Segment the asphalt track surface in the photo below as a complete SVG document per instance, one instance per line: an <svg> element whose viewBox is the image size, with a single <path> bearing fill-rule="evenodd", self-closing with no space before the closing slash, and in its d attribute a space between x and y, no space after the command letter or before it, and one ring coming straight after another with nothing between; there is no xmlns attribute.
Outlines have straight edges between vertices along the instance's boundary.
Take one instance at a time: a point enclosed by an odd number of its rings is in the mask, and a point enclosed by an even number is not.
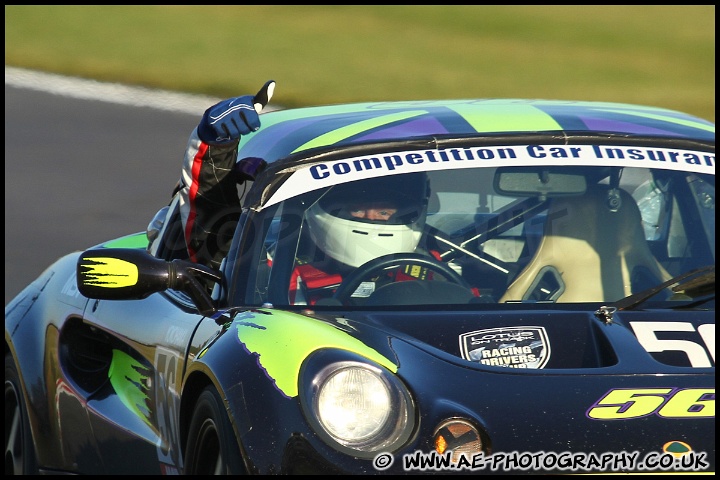
<svg viewBox="0 0 720 480"><path fill-rule="evenodd" d="M148 101L144 91L117 96L117 89L105 91L83 83L76 86L69 80L60 88L34 84L30 79L11 80L6 66L5 107L5 298L6 304L55 260L73 251L85 249L109 239L144 230L156 211L167 203L181 172L182 159L188 136L212 100L208 98L180 99L180 107Z"/></svg>

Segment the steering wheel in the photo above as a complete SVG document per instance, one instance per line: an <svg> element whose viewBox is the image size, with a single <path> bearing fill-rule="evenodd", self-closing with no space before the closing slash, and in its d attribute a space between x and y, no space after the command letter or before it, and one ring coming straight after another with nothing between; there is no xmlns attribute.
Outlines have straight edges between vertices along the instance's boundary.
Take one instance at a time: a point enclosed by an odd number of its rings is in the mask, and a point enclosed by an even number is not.
<svg viewBox="0 0 720 480"><path fill-rule="evenodd" d="M415 266L427 267L430 270L439 273L448 281L461 286L470 291L472 288L464 278L454 270L446 263L438 261L431 257L415 253L398 253L381 256L369 261L359 267L345 278L332 297L346 305L351 296L357 289L362 281L370 277L379 275L382 271L408 264Z"/></svg>

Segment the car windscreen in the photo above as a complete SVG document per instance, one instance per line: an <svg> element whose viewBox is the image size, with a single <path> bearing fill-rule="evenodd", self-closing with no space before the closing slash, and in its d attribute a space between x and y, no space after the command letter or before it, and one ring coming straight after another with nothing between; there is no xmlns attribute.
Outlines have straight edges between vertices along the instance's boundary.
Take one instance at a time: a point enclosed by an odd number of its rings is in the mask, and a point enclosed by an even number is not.
<svg viewBox="0 0 720 480"><path fill-rule="evenodd" d="M522 147L496 147L493 152L461 150L398 154L379 157L377 164L385 167L382 175L362 169L373 162L345 159L297 170L307 177L286 182L257 215L262 232L257 238L245 302L250 304L305 305L350 308L455 306L595 302L612 302L655 285L685 271L714 263L714 169L703 165L686 167L677 160L709 157L707 152L645 150L646 160L635 160L639 149L599 146L534 146L524 149L539 157L516 162L501 158ZM676 160L672 165L649 158L662 154ZM657 298L672 302L671 291ZM598 153L612 158L599 162ZM493 155L496 160L479 158Z"/></svg>

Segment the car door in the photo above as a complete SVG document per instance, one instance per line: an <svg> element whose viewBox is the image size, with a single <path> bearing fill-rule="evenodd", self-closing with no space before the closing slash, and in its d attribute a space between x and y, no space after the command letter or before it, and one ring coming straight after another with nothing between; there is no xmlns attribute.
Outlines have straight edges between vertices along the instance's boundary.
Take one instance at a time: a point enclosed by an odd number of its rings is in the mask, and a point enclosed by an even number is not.
<svg viewBox="0 0 720 480"><path fill-rule="evenodd" d="M170 292L153 294L142 300L92 300L85 317L86 324L103 333L111 344L111 365L108 372L109 385L97 394L90 397L87 402L88 413L100 456L105 460L104 468L109 473L131 473L141 471L149 473L170 473L181 469L179 426L177 420L188 344L197 325L203 318L180 293Z"/></svg>

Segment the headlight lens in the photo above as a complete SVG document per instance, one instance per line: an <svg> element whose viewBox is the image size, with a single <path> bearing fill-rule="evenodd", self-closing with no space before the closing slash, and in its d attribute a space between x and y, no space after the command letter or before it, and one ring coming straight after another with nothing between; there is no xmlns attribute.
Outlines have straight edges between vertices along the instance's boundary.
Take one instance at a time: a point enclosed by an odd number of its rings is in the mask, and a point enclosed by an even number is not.
<svg viewBox="0 0 720 480"><path fill-rule="evenodd" d="M327 443L342 451L363 458L371 458L379 452L391 451L398 448L410 438L414 427L415 415L411 398L403 383L392 373L377 365L364 361L342 360L337 357L356 357L348 352L340 354L336 351L316 354L306 364L303 377L307 382L301 397L306 416L317 432Z"/></svg>
<svg viewBox="0 0 720 480"><path fill-rule="evenodd" d="M366 368L358 366L348 366L335 371L328 376L319 388L317 399L317 408L318 418L321 424L330 435L346 444L358 444L372 438L382 431L387 422L391 412L392 404L391 392L378 374Z"/></svg>

